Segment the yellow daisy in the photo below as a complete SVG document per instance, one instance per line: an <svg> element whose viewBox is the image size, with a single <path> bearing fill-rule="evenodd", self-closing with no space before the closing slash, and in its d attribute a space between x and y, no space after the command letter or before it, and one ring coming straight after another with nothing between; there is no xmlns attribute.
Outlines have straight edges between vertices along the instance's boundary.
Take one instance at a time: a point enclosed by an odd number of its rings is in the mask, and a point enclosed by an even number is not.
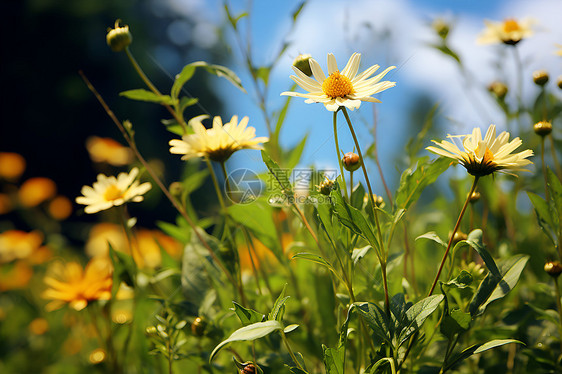
<svg viewBox="0 0 562 374"><path fill-rule="evenodd" d="M440 142L432 141L441 148L432 146L425 148L428 150L439 155L454 159L464 166L471 175L478 176L483 176L488 175L496 171L506 170L517 171L529 171L522 167L533 163L525 158L533 155L533 150L527 150L514 154L511 153L523 143L518 137L509 142L510 133L504 131L497 138L495 125L490 125L483 140L480 128L474 128L472 134L452 136L448 135L453 141L443 141ZM462 143L464 150L462 150L455 144L454 139L464 137Z"/></svg>
<svg viewBox="0 0 562 374"><path fill-rule="evenodd" d="M42 297L46 299L53 300L45 307L49 311L57 309L67 304L72 308L78 311L84 309L89 302L96 300L107 300L111 298L112 278L112 273L113 269L110 260L106 258L93 258L86 266L84 270L78 262L71 262L64 264L58 261L52 265L43 281L50 287L43 292Z"/></svg>
<svg viewBox="0 0 562 374"><path fill-rule="evenodd" d="M389 67L375 77L369 78L380 66L375 64L357 76L361 57L360 53L354 53L350 58L342 71L338 70L336 59L333 54L329 53L327 58L328 70L327 78L316 60L310 58L309 62L314 78L309 77L296 67L292 67L296 75L290 77L302 88L309 93L284 92L280 95L283 95L307 98L306 103L323 103L328 111L337 111L339 107L343 106L353 110L360 107L361 101L372 102L381 102L377 99L370 96L395 86L396 82L384 81L380 82L383 77L396 66Z"/></svg>
<svg viewBox="0 0 562 374"><path fill-rule="evenodd" d="M85 196L80 196L75 199L78 204L88 205L85 208L85 212L89 214L95 213L104 210L108 209L114 206L119 206L129 201L138 202L144 200L142 195L152 188L149 182L141 184L136 178L139 172L138 168L133 168L129 174L125 173L121 173L116 177L112 176L108 177L102 174L98 175L97 180L92 187L88 186L83 186L81 193Z"/></svg>
<svg viewBox="0 0 562 374"><path fill-rule="evenodd" d="M188 124L193 130L193 134L184 135L182 139L174 139L169 142L171 154L181 154L183 160L199 157L209 157L212 161L224 162L235 152L242 149L253 149L260 150L264 148L259 144L266 142L270 139L268 137L255 137L255 128L247 125L249 120L248 117L243 117L239 123L236 115L231 118L230 122L223 125L221 117L217 116L213 117L213 127L207 130L202 123L203 119L209 118L209 115L200 115L190 120Z"/></svg>
<svg viewBox="0 0 562 374"><path fill-rule="evenodd" d="M528 37L533 34L532 26L535 21L528 19L518 21L512 18L504 20L503 22L497 22L485 20L484 22L486 27L477 39L477 43L482 44L491 44L502 43L510 45L514 45L523 39Z"/></svg>

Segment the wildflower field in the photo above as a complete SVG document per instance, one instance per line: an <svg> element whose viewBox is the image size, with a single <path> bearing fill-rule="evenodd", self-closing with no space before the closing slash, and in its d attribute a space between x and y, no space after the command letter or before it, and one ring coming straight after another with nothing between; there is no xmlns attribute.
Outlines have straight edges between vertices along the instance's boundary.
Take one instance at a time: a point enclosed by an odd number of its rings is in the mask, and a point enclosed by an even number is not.
<svg viewBox="0 0 562 374"><path fill-rule="evenodd" d="M31 144L51 143L50 148L21 145L2 123L0 150L0 373L423 373L562 373L562 309L559 279L562 270L562 48L560 36L549 30L557 26L530 15L502 13L500 20L478 18L478 31L463 26L465 13L428 12L412 40L431 55L430 82L452 90L443 97L423 96L413 108L409 70L419 55L397 57L384 49L409 31L391 23L381 30L374 9L387 2L326 2L326 10L342 10L342 22L331 25L332 35L315 36L315 20L323 20L320 1L287 1L285 13L271 14L261 8L265 2L220 2L204 5L220 19L212 27L195 22L199 1L148 3L160 24L167 23L166 12L186 6L192 16L171 16L167 35L187 52L174 60L173 49L147 47L150 21L129 23L125 6L100 2L100 8L61 6L96 35L89 51L102 44L112 61L101 69L87 69L97 52L80 62L58 91L89 105L72 124L77 127L94 117L97 125L75 130L81 144L71 150L61 129L49 129L55 136L27 130L27 114L41 115L30 98L24 111L15 108ZM283 36L269 41L263 18L282 22ZM539 1L540 15L562 10L551 1ZM43 169L32 166L52 153L63 155ZM29 4L38 13L59 9L38 0ZM104 22L86 22L105 6ZM56 107L63 123L63 104L47 99L48 106ZM548 51L532 49L538 39L546 40ZM349 25L365 16L368 20L357 29ZM166 70L174 61L182 66L174 71ZM347 45L334 44L341 34ZM52 176L63 169L66 179ZM461 43L455 29L464 29ZM415 2L399 1L407 9ZM58 148L55 137L65 139Z"/></svg>

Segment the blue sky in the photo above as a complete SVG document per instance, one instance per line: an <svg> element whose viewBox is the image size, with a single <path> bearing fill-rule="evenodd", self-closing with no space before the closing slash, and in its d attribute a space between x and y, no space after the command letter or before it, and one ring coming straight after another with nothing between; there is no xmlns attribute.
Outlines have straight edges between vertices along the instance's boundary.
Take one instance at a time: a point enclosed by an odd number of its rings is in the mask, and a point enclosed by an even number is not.
<svg viewBox="0 0 562 374"><path fill-rule="evenodd" d="M255 0L250 16L253 55L257 63L268 64L285 40L292 44L271 74L268 102L270 110L278 109L285 99L278 94L289 89L292 59L300 53L310 53L325 70L327 53L334 53L341 68L354 51L362 54L361 71L377 63L383 68L392 65L398 66L384 79L395 81L397 86L375 96L383 101L377 105L379 154L385 173L394 187L399 177L394 161L409 137L416 135L406 133L407 115L415 97L422 92L439 104L449 133L468 133L473 126L485 128L492 123L505 130L504 119L483 90L493 79L501 79L514 84L514 65L510 54L503 59L501 69L494 68L493 64L501 53L511 52L502 47L476 45L475 40L484 27L483 19L498 20L531 17L537 20L536 35L518 46L525 65L525 73L528 78L535 69L546 69L552 75L551 84L560 73L562 58L553 54L557 43L562 44L562 26L558 16L562 13L562 2L554 0L516 1L452 0L358 0L354 1L310 0L301 13L295 29L290 33L291 14L301 1L275 1ZM302 166L314 165L321 168L335 168L337 163L332 131L332 114L320 104L305 104L303 99L294 98L282 134L282 145L291 146L308 133L310 140L303 156ZM218 91L225 104L225 116L229 118L233 114L249 117L259 136L267 135L263 118L257 106L250 79L243 66L239 49L232 38L230 43L234 57L230 68L240 76L249 93L243 94L223 80L216 81ZM450 46L459 52L471 76L471 85L463 80L456 65L449 59L426 45L437 40L428 24L436 17L442 17L454 25L450 38ZM179 8L188 3L201 10L202 17L212 24L225 19L221 1L169 0ZM364 103L351 117L364 150L372 139L369 126L372 120L372 104ZM259 151L246 151L237 153L229 163L229 168L248 167L263 170ZM340 147L345 151L352 151L353 144L342 115L338 123L340 130ZM246 10L247 1L228 1L236 15ZM536 93L530 77L524 84L524 93L527 97ZM472 95L480 103L476 109L467 96ZM375 183L375 192L382 193L381 183ZM370 174L376 174L375 165L369 165ZM243 28L248 19L240 21Z"/></svg>

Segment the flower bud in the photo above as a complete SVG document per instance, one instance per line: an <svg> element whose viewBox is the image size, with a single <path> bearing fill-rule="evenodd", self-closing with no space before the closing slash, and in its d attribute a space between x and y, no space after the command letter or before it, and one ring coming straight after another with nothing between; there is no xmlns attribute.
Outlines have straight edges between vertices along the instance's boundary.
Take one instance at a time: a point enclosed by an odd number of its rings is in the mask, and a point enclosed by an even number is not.
<svg viewBox="0 0 562 374"><path fill-rule="evenodd" d="M183 190L183 186L181 182L176 182L178 181L171 183L169 187L169 191L173 196L177 197L181 196L181 194Z"/></svg>
<svg viewBox="0 0 562 374"><path fill-rule="evenodd" d="M436 33L443 39L446 39L450 30L449 24L442 19L441 18L437 18L432 22L431 26Z"/></svg>
<svg viewBox="0 0 562 374"><path fill-rule="evenodd" d="M547 121L540 121L533 125L534 131L536 134L544 137L552 132L552 126L551 122Z"/></svg>
<svg viewBox="0 0 562 374"><path fill-rule="evenodd" d="M197 316L191 325L191 330L193 334L194 335L200 337L204 335L205 330L207 326L207 322L202 318L204 317L198 317Z"/></svg>
<svg viewBox="0 0 562 374"><path fill-rule="evenodd" d="M547 72L544 70L539 70L534 72L533 73L533 80L535 84L539 86L543 86L548 82L549 78L548 72Z"/></svg>
<svg viewBox="0 0 562 374"><path fill-rule="evenodd" d="M347 171L352 172L358 169L361 165L361 161L358 155L352 152L348 152L343 156L342 161L344 167Z"/></svg>
<svg viewBox="0 0 562 374"><path fill-rule="evenodd" d="M373 199L377 208L381 208L381 209L385 207L385 203L383 198L382 197L375 194L373 194ZM363 200L364 204L368 205L371 203L369 198L369 194L367 193L366 193Z"/></svg>
<svg viewBox="0 0 562 374"><path fill-rule="evenodd" d="M559 89L562 89L562 76L559 76L557 80L557 85Z"/></svg>
<svg viewBox="0 0 562 374"><path fill-rule="evenodd" d="M329 196L331 191L334 189L335 185L335 181L331 180L329 180L326 176L325 179L320 185L316 186L319 192L324 195Z"/></svg>
<svg viewBox="0 0 562 374"><path fill-rule="evenodd" d="M247 364L244 368L240 370L240 374L254 374L257 372L254 364L250 363L251 364Z"/></svg>
<svg viewBox="0 0 562 374"><path fill-rule="evenodd" d="M498 81L494 81L488 86L488 90L499 99L502 100L504 99L508 92L508 87L503 83Z"/></svg>
<svg viewBox="0 0 562 374"><path fill-rule="evenodd" d="M158 331L157 330L155 326L147 326L145 330L145 334L149 336L153 336L157 334Z"/></svg>
<svg viewBox="0 0 562 374"><path fill-rule="evenodd" d="M544 266L544 270L551 276L555 278L557 278L562 272L562 264L558 261L548 261Z"/></svg>
<svg viewBox="0 0 562 374"><path fill-rule="evenodd" d="M470 195L469 201L470 203L474 203L478 201L481 197L481 194L479 192L475 191Z"/></svg>
<svg viewBox="0 0 562 374"><path fill-rule="evenodd" d="M312 76L312 71L310 67L309 61L312 55L308 54L300 54L295 58L293 62L293 66L300 70L302 72L309 77Z"/></svg>
<svg viewBox="0 0 562 374"><path fill-rule="evenodd" d="M456 231L453 237L453 244L455 244L463 240L467 240L468 235L460 231Z"/></svg>
<svg viewBox="0 0 562 374"><path fill-rule="evenodd" d="M114 29L108 29L108 34L107 32L106 39L107 43L114 52L119 52L123 51L126 47L132 43L132 35L129 30L128 24L122 27L119 26L120 20L116 20Z"/></svg>

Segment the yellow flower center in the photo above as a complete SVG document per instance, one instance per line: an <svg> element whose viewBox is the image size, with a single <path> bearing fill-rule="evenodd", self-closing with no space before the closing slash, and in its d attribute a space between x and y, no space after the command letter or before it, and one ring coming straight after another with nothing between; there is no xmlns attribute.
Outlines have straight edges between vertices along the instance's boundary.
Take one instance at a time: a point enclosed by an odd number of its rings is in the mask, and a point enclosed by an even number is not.
<svg viewBox="0 0 562 374"><path fill-rule="evenodd" d="M335 70L328 78L326 78L322 84L322 90L327 96L332 98L341 97L345 97L353 92L353 86L350 79L344 75L341 75L339 71Z"/></svg>
<svg viewBox="0 0 562 374"><path fill-rule="evenodd" d="M520 27L518 23L513 19L508 19L504 21L503 28L504 32L508 33L518 31L520 30Z"/></svg>
<svg viewBox="0 0 562 374"><path fill-rule="evenodd" d="M110 185L106 190L104 194L104 199L107 201L113 201L123 197L124 193L124 192L119 189L116 185Z"/></svg>

